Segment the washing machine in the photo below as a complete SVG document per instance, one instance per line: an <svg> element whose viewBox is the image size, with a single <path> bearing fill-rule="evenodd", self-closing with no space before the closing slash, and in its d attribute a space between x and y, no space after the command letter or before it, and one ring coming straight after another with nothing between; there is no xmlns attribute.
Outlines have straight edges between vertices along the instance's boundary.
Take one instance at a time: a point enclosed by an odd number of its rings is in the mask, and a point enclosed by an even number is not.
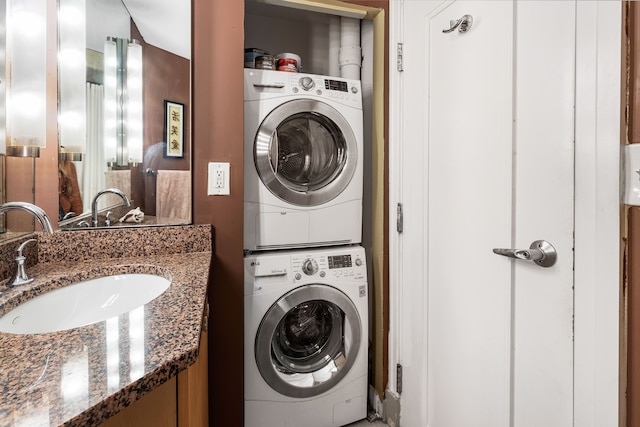
<svg viewBox="0 0 640 427"><path fill-rule="evenodd" d="M244 249L250 251L303 247L340 245L360 243L362 234L363 153L363 123L362 100L360 81L334 77L267 70L245 69L244 90Z"/></svg>
<svg viewBox="0 0 640 427"><path fill-rule="evenodd" d="M244 427L315 427L342 426L366 417L368 382L368 292L364 248L356 246L251 253L245 258L244 315Z"/></svg>

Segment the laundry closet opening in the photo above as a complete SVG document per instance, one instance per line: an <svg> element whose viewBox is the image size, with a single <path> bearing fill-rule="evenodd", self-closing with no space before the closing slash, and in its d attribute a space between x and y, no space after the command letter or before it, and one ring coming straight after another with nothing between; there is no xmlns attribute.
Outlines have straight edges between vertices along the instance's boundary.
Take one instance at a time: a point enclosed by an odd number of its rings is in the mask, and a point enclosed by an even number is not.
<svg viewBox="0 0 640 427"><path fill-rule="evenodd" d="M371 389L377 391L378 402L382 399L387 379L387 360L388 288L387 227L385 170L386 98L386 71L385 14L383 10L368 5L388 7L388 2L351 2L353 7L346 3L334 2L326 7L348 6L340 13L349 15L350 11L362 11L352 15L347 23L335 14L279 6L256 0L245 0L245 48L254 50L252 60L261 57L254 68L278 71L279 67L296 65L300 76L312 75L324 76L322 89L332 89L339 93L344 80L358 80L362 103L362 155L358 160L362 178L361 227L361 246L365 248L369 300L368 313L369 358L370 362L369 382ZM313 185L327 190L326 198L322 203L331 204L331 187L341 185L335 177L341 177L343 169L355 166L339 158L340 149L336 149L337 156L333 163L335 170L315 171ZM307 219L297 215L289 215L286 219L273 216L274 223L287 228L304 227ZM310 132L335 133L319 119L307 128ZM301 177L294 172L283 170L283 175L300 188L307 184L297 182ZM260 163L259 155L255 153L248 159L245 151L245 166ZM275 157L265 153L265 168L278 169L279 165L267 164ZM342 227L344 218L336 215L332 227ZM298 131L300 123L306 121L306 117L291 125L290 129ZM348 146L350 135L345 135L344 141L339 140L335 144ZM357 35L357 48L353 47L349 34ZM354 32L347 27L355 21L359 28ZM276 197L285 200L287 196L272 190ZM345 93L351 93L353 85L349 83ZM259 247L259 242L252 242L253 247ZM352 216L348 207L345 216ZM331 244L350 243L346 240ZM249 234L258 233L251 229ZM306 83L300 81L301 88ZM245 235L247 226L245 217Z"/></svg>

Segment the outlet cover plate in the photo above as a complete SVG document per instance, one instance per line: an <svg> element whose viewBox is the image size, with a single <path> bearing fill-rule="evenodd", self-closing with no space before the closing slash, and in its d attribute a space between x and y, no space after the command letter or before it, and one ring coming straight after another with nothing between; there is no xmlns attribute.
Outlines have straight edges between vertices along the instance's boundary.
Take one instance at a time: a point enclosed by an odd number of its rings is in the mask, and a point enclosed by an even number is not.
<svg viewBox="0 0 640 427"><path fill-rule="evenodd" d="M230 195L230 164L227 162L209 162L208 167L208 195Z"/></svg>

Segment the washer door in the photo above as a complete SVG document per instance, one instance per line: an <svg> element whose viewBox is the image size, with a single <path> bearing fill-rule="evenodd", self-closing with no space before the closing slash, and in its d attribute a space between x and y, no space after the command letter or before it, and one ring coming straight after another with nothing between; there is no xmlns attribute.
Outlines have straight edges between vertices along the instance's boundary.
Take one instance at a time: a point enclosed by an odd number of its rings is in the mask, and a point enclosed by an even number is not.
<svg viewBox="0 0 640 427"><path fill-rule="evenodd" d="M263 378L273 389L286 396L301 398L312 397L323 393L338 384L349 371L358 355L362 334L360 317L354 304L344 293L328 285L312 284L292 290L271 306L262 320L256 336L254 352L258 368Z"/></svg>
<svg viewBox="0 0 640 427"><path fill-rule="evenodd" d="M254 160L259 176L266 187L275 195L281 199L292 204L302 206L316 206L327 202L338 196L348 185L355 171L357 162L357 145L354 134L348 122L337 110L325 103L315 100L303 99L286 102L272 111L261 124L256 135L254 147Z"/></svg>

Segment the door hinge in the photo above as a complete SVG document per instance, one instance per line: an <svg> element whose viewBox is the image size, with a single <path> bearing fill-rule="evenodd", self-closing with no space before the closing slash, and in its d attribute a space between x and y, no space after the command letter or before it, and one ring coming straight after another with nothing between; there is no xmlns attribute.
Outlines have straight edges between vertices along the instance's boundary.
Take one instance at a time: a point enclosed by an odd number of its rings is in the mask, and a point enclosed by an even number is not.
<svg viewBox="0 0 640 427"><path fill-rule="evenodd" d="M403 68L403 43L397 43L397 70L401 72L404 71Z"/></svg>
<svg viewBox="0 0 640 427"><path fill-rule="evenodd" d="M624 147L624 166L622 172L623 175L622 182L624 182L623 203L630 206L640 206L640 144L629 144Z"/></svg>
<svg viewBox="0 0 640 427"><path fill-rule="evenodd" d="M399 394L403 393L402 392L402 365L398 363L396 366L396 392Z"/></svg>
<svg viewBox="0 0 640 427"><path fill-rule="evenodd" d="M402 203L398 203L397 206L397 232L402 234L403 230L403 207Z"/></svg>

